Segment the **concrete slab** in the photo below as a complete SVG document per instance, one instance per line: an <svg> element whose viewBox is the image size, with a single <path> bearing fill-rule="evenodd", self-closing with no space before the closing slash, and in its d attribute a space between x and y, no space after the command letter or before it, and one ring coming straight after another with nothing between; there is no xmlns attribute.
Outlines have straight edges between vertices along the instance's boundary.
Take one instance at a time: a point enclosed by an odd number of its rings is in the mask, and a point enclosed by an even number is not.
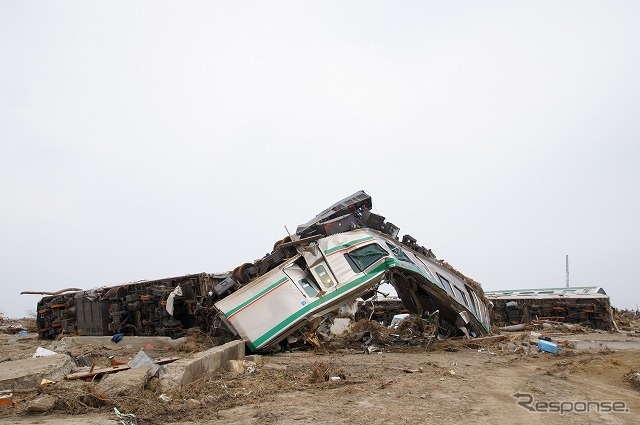
<svg viewBox="0 0 640 425"><path fill-rule="evenodd" d="M245 342L241 340L235 340L220 346L214 347L208 350L198 353L194 357L187 359L181 359L165 366L164 373L161 374L161 381L164 390L169 391L188 384L194 381L206 373L224 367L229 360L239 360L245 357Z"/></svg>
<svg viewBox="0 0 640 425"><path fill-rule="evenodd" d="M43 379L47 379L53 381L57 381L61 380L72 370L73 364L70 358L66 355L62 354L57 355L4 362L0 363L0 390L32 388L38 386Z"/></svg>
<svg viewBox="0 0 640 425"><path fill-rule="evenodd" d="M151 371L149 367L145 367L143 368L135 368L112 374L105 375L100 381L98 385L98 392L108 397L126 395L140 395L151 375Z"/></svg>
<svg viewBox="0 0 640 425"><path fill-rule="evenodd" d="M184 338L173 339L168 337L125 336L117 343L111 342L111 336L79 336L77 337L64 337L57 341L52 342L51 346L55 350L69 349L73 347L90 345L97 347L104 347L112 349L123 348L129 348L138 349L143 348L148 344L152 344L157 349L161 349L165 347L173 348L185 342Z"/></svg>

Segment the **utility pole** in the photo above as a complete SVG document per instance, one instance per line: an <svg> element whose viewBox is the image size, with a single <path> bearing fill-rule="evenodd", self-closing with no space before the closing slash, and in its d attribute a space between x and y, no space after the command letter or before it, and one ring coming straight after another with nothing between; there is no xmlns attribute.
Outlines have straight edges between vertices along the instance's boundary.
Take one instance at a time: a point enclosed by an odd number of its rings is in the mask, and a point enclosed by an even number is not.
<svg viewBox="0 0 640 425"><path fill-rule="evenodd" d="M568 255L566 255L566 287L568 288L570 287L570 283L569 266L569 262Z"/></svg>

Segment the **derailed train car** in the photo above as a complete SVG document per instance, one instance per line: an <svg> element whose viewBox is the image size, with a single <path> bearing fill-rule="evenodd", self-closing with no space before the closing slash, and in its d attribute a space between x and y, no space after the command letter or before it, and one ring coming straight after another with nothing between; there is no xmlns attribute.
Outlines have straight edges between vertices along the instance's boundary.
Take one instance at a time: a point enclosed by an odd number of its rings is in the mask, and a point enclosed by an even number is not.
<svg viewBox="0 0 640 425"><path fill-rule="evenodd" d="M360 191L330 207L297 229L296 233L276 243L271 253L253 263L246 263L227 273L215 274L204 273L150 281L137 282L85 291L51 295L42 299L38 305L38 324L41 337L54 338L61 333L79 333L85 335L108 335L118 333L137 335L159 335L180 336L186 329L197 326L209 332L223 327L243 338L251 350L267 350L298 329L339 307L343 303L372 296L379 285L386 282L394 286L407 309L421 316L437 312L441 329L447 334L483 335L489 331L489 316L486 299L480 286L445 263L438 261L430 250L418 245L416 239L408 235L398 240L399 228L371 211L372 203L370 195Z"/></svg>
<svg viewBox="0 0 640 425"><path fill-rule="evenodd" d="M613 330L615 326L609 297L602 287L592 286L594 287L572 287L502 290L487 292L486 296L495 304L491 312L493 322L498 326L506 326L523 323L527 324L541 322L579 324L593 328L609 331Z"/></svg>
<svg viewBox="0 0 640 425"><path fill-rule="evenodd" d="M325 237L300 248L300 253L245 287L216 303L216 307L252 350L268 349L295 330L333 310L343 303L365 295L384 282L392 284L409 310L417 314L439 313L441 324L452 330L459 329L464 333L479 335L489 333L489 319L488 310L473 290L458 280L446 269L435 261L399 246L397 241L389 236L371 229L358 229Z"/></svg>
<svg viewBox="0 0 640 425"><path fill-rule="evenodd" d="M148 281L141 281L113 286L51 295L41 299L37 306L37 324L40 337L54 340L59 334L106 335L121 333L129 335L152 335L176 337L182 335L186 329L197 325L207 329L211 327L217 313L213 307L213 302L218 294L234 284L229 274L214 274L201 273Z"/></svg>

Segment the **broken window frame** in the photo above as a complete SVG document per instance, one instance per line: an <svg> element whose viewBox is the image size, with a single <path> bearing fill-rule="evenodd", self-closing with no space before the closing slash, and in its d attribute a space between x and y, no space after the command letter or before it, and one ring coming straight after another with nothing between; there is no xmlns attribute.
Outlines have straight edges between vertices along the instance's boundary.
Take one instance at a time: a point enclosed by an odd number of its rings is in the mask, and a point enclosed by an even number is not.
<svg viewBox="0 0 640 425"><path fill-rule="evenodd" d="M303 278L298 280L296 284L302 289L304 294L309 298L316 298L318 293L320 292L320 290L311 280L306 278ZM314 294L310 293L308 289L315 291ZM303 283L303 282L303 281L307 283Z"/></svg>
<svg viewBox="0 0 640 425"><path fill-rule="evenodd" d="M441 286L436 282L438 281L435 277L435 276L434 272L430 269L429 265L419 257L415 256L416 259L424 266L424 270L427 274L428 275L428 279L430 280L439 287ZM442 283L443 282L439 282L442 284L442 289L444 289L448 294L448 292Z"/></svg>
<svg viewBox="0 0 640 425"><path fill-rule="evenodd" d="M359 273L363 273L366 269L370 267L381 259L389 255L389 252L385 249L379 244L374 242L352 250L344 254L345 259L349 264L354 272ZM367 252L367 250L371 250L371 248L374 248L375 252L371 252L376 259L371 258L365 262L353 257L362 252Z"/></svg>
<svg viewBox="0 0 640 425"><path fill-rule="evenodd" d="M401 248L394 245L387 241L385 241L388 247L392 253L398 260L410 263L411 264L415 264L404 252Z"/></svg>
<svg viewBox="0 0 640 425"><path fill-rule="evenodd" d="M283 268L283 271L289 279L298 289L306 298L317 298L317 295L321 290L319 285L311 274L305 272L292 264L287 267ZM305 279L309 285L316 292L313 296L306 290L302 283L301 282Z"/></svg>
<svg viewBox="0 0 640 425"><path fill-rule="evenodd" d="M458 287L454 285L454 288L461 297L465 306L469 307L469 302L466 295L464 291Z"/></svg>
<svg viewBox="0 0 640 425"><path fill-rule="evenodd" d="M474 291L469 287L465 285L465 288L469 295L469 299L471 304L471 307L473 307L474 311L478 311L476 301L474 298Z"/></svg>
<svg viewBox="0 0 640 425"><path fill-rule="evenodd" d="M435 273L444 287L446 292L451 296L455 298L455 293L453 289L453 286L448 279L443 276L439 273Z"/></svg>

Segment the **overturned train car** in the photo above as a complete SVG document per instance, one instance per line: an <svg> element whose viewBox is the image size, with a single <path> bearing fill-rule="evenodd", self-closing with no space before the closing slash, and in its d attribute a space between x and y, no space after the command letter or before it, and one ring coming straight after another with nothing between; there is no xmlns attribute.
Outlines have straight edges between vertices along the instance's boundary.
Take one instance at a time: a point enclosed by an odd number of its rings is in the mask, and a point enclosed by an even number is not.
<svg viewBox="0 0 640 425"><path fill-rule="evenodd" d="M486 296L494 305L491 312L493 323L498 326L505 326L522 323L526 324L544 321L548 322L578 324L597 329L610 331L614 329L613 312L610 303L610 299L602 287L575 287L505 290L486 292Z"/></svg>
<svg viewBox="0 0 640 425"><path fill-rule="evenodd" d="M183 335L185 330L196 325L209 330L214 324L216 312L212 305L221 292L225 292L235 284L227 273L219 275L202 273L148 281L141 281L83 291L69 292L47 296L41 299L37 306L37 324L40 337L54 340L59 334L106 335L121 333L129 335L164 336L177 337Z"/></svg>
<svg viewBox="0 0 640 425"><path fill-rule="evenodd" d="M252 351L270 350L283 339L345 303L361 297L367 299L373 296L381 283L393 285L406 308L413 313L423 315L437 313L442 334L484 335L490 331L488 303L479 284L461 274L446 263L435 259L435 255L409 235L398 238L399 228L371 211L371 197L361 190L326 209L307 223L298 227L295 233L276 243L271 252L261 259L238 266L232 272L217 274L199 274L54 295L43 298L38 305L38 324L41 337L53 338L62 333L76 332L85 335L108 335L118 333L137 335L160 335L179 336L188 328L197 326L207 331L223 328L244 339Z"/></svg>

